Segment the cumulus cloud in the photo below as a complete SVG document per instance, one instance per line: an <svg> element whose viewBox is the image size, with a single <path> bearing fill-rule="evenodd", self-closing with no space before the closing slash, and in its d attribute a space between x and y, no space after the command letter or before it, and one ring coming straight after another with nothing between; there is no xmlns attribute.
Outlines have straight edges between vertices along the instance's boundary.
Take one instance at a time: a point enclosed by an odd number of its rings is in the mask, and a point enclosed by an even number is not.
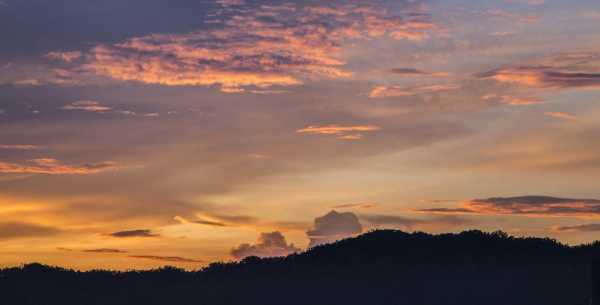
<svg viewBox="0 0 600 305"><path fill-rule="evenodd" d="M129 258L143 259L159 261L177 263L203 263L204 261L196 259L187 258L176 256L166 256L144 255L130 255Z"/></svg>
<svg viewBox="0 0 600 305"><path fill-rule="evenodd" d="M595 89L600 88L600 55L596 52L590 52L588 53L567 53L549 57L529 62L515 64L485 72L478 75L480 78L493 80L500 83L514 84L519 86L543 89L559 89L582 88Z"/></svg>
<svg viewBox="0 0 600 305"><path fill-rule="evenodd" d="M460 207L454 208L432 208L420 209L417 211L432 213L455 214L478 214L501 215L511 215L534 216L542 217L547 216L576 217L600 217L600 200L594 199L561 198L545 196L521 196L519 197L496 197L485 199L476 199L464 202Z"/></svg>
<svg viewBox="0 0 600 305"><path fill-rule="evenodd" d="M429 94L442 92L449 91L453 91L457 90L461 88L461 86L456 84L442 84L438 85L432 85L411 87L395 86L397 85L387 86L382 85L374 87L370 92L369 97L374 98L401 97L412 96L422 94Z"/></svg>
<svg viewBox="0 0 600 305"><path fill-rule="evenodd" d="M0 239L26 238L31 237L43 237L55 235L59 234L61 232L59 229L47 226L36 224L21 222L6 222L4 223L0 223Z"/></svg>
<svg viewBox="0 0 600 305"><path fill-rule="evenodd" d="M282 233L276 231L269 233L261 233L256 244L243 244L231 250L231 255L237 259L242 259L249 256L268 257L277 257L286 256L293 253L302 251L293 244L287 244L285 237Z"/></svg>
<svg viewBox="0 0 600 305"><path fill-rule="evenodd" d="M159 237L160 235L155 233L151 230L147 229L135 229L137 230L132 230L120 231L107 234L105 235L117 238L125 238L142 237L146 238L151 237Z"/></svg>
<svg viewBox="0 0 600 305"><path fill-rule="evenodd" d="M309 247L312 247L333 242L362 233L363 228L358 218L355 214L349 212L343 213L339 213L335 211L332 211L327 214L314 220L314 226L312 230L307 231L307 235L310 240Z"/></svg>
<svg viewBox="0 0 600 305"><path fill-rule="evenodd" d="M92 112L102 113L111 110L111 108L106 106L101 105L101 103L96 101L88 100L81 100L63 106L61 109L66 110L79 110L83 111Z"/></svg>
<svg viewBox="0 0 600 305"><path fill-rule="evenodd" d="M77 166L66 165L55 159L48 158L29 159L27 164L24 164L5 162L0 161L0 173L17 173L36 174L59 175L81 175L94 174L107 171L115 170L119 168L115 162L108 161L99 163L94 163Z"/></svg>

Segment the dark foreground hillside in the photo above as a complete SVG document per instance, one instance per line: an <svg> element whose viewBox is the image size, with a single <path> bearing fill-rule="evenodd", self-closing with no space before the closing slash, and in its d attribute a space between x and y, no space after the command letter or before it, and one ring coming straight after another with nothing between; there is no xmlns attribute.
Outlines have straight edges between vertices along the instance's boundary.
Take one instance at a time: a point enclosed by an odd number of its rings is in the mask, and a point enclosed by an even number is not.
<svg viewBox="0 0 600 305"><path fill-rule="evenodd" d="M431 235L423 233L410 234L398 231L376 231L355 238L316 248L304 253L282 258L264 259L248 258L239 263L215 263L200 271L188 272L173 268L165 268L153 271L120 273L103 271L79 272L34 264L0 271L0 304L12 305L29 304L33 305L152 304L185 305L189 304L208 305L226 304L239 305L375 305L379 304L442 305L456 304L465 305L588 305L591 294L591 262L595 256L600 256L600 244L569 247L548 239L512 238L501 232L491 233L472 231L455 234Z"/></svg>

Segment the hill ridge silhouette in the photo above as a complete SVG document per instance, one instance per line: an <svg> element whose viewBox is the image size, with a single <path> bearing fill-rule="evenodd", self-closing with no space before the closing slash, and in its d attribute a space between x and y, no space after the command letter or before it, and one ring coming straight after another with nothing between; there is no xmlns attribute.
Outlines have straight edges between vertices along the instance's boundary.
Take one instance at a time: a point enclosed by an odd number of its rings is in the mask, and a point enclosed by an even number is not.
<svg viewBox="0 0 600 305"><path fill-rule="evenodd" d="M420 232L409 233L395 230L378 230L330 244L318 246L301 253L277 258L248 257L238 262L217 262L196 271L185 271L171 266L145 271L117 271L95 270L84 272L36 264L0 270L0 304L100 304L104 305L137 304L230 304L251 305L362 304L499 304L513 305L524 304L565 305L588 304L592 293L591 266L595 258L600 256L600 242L570 247L550 238L514 237L500 231L490 233L474 230L459 233L431 234Z"/></svg>

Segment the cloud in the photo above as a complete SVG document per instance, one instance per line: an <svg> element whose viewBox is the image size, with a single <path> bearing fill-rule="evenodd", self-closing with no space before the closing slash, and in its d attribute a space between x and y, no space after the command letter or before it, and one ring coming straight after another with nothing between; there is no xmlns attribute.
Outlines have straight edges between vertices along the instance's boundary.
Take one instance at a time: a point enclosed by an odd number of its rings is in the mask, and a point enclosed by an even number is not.
<svg viewBox="0 0 600 305"><path fill-rule="evenodd" d="M277 231L269 233L261 233L255 245L247 244L243 244L231 250L231 255L237 259L242 259L249 256L268 257L277 257L286 256L293 253L300 252L301 250L292 244L287 244L285 237L282 233Z"/></svg>
<svg viewBox="0 0 600 305"><path fill-rule="evenodd" d="M178 263L202 263L205 261L195 259L187 258L176 256L166 256L144 255L130 255L129 258L143 259L159 261Z"/></svg>
<svg viewBox="0 0 600 305"><path fill-rule="evenodd" d="M40 149L40 147L36 145L32 145L16 144L0 144L0 149L17 150L35 150Z"/></svg>
<svg viewBox="0 0 600 305"><path fill-rule="evenodd" d="M529 62L515 64L478 74L480 78L493 80L497 82L542 89L565 89L580 88L595 89L600 88L600 55L596 52L590 52L586 53L568 53L552 56Z"/></svg>
<svg viewBox="0 0 600 305"><path fill-rule="evenodd" d="M86 62L80 70L121 81L132 81L169 86L217 86L226 93L244 92L249 88L263 89L275 86L297 86L308 80L346 78L353 74L344 69L343 47L346 42L376 38L386 38L396 40L423 41L430 33L443 31L424 11L423 7L412 1L401 1L400 5L395 7L396 14L373 3L361 1L336 1L325 4L292 2L284 4L261 5L257 3L249 4L243 1L219 1L223 8L211 13L207 23L216 26L192 32L180 34L154 34L132 38L115 44L96 45L84 55ZM280 90L264 91L254 89L250 92L272 93ZM62 52L53 56L62 58Z"/></svg>
<svg viewBox="0 0 600 305"><path fill-rule="evenodd" d="M471 222L465 219L450 215L436 217L424 219L418 218L413 218L395 215L386 215L376 214L374 215L360 215L360 219L363 220L370 225L375 227L400 228L410 230L416 227L435 226L459 226L471 223Z"/></svg>
<svg viewBox="0 0 600 305"><path fill-rule="evenodd" d="M58 52L54 51L56 52L51 52L47 53L44 57L55 60L60 60L69 63L73 61L82 57L82 52L78 51L60 52Z"/></svg>
<svg viewBox="0 0 600 305"><path fill-rule="evenodd" d="M596 232L600 231L600 224L582 224L584 225L566 226L561 226L553 228L554 231L561 232Z"/></svg>
<svg viewBox="0 0 600 305"><path fill-rule="evenodd" d="M127 251L117 249L105 248L101 248L97 249L88 249L82 250L82 252L91 253L104 253L108 254L115 253L113 254L120 253L127 253Z"/></svg>
<svg viewBox="0 0 600 305"><path fill-rule="evenodd" d="M345 140L359 140L363 138L363 135L359 132L375 132L381 130L381 127L373 125L338 125L335 124L331 125L313 125L300 129L295 132L299 133L303 133L315 135L330 135L337 136L338 139Z"/></svg>
<svg viewBox="0 0 600 305"><path fill-rule="evenodd" d="M327 214L314 220L314 229L307 231L307 235L310 239L309 248L316 246L333 242L362 233L363 228L358 218L355 214L349 212L343 213L339 213L335 211L332 211Z"/></svg>
<svg viewBox="0 0 600 305"><path fill-rule="evenodd" d="M416 210L421 212L451 214L472 214L495 215L513 215L530 216L547 217L551 216L570 217L600 217L600 200L594 199L561 198L545 196L521 196L519 197L496 197L485 199L476 199L464 202L460 207L454 208L429 208Z"/></svg>
<svg viewBox="0 0 600 305"><path fill-rule="evenodd" d="M401 76L415 77L416 76L438 77L445 77L449 75L448 73L444 72L428 72L421 70L413 68L396 68L389 70L390 73Z"/></svg>
<svg viewBox="0 0 600 305"><path fill-rule="evenodd" d="M509 95L503 95L489 94L483 96L482 99L487 101L494 100L501 102L501 103L513 106L523 106L539 104L544 103L544 100L540 98L532 96L522 97L513 96Z"/></svg>
<svg viewBox="0 0 600 305"><path fill-rule="evenodd" d="M343 204L332 207L332 208L337 209L354 208L369 209L378 206L378 204L376 203L358 203L354 204Z"/></svg>
<svg viewBox="0 0 600 305"><path fill-rule="evenodd" d="M40 158L28 160L28 164L23 164L4 162L0 162L0 173L22 173L35 174L58 175L84 175L100 173L102 172L115 170L119 168L114 162L109 161L98 163L94 163L77 166L66 165L55 159L49 158Z"/></svg>
<svg viewBox="0 0 600 305"><path fill-rule="evenodd" d="M148 229L138 229L134 230L120 231L107 234L105 235L117 238L127 238L142 237L146 238L151 237L160 237L160 235L155 233Z"/></svg>
<svg viewBox="0 0 600 305"><path fill-rule="evenodd" d="M492 17L504 19L507 19L511 21L523 23L535 23L539 21L541 19L537 16L533 15L527 15L518 13L514 13L510 12L500 9L494 9L486 12L485 14Z"/></svg>
<svg viewBox="0 0 600 305"><path fill-rule="evenodd" d="M77 101L66 105L61 108L61 109L66 110L79 110L83 111L92 112L102 113L111 110L111 108L106 106L101 105L100 103L96 101L86 100L80 100L82 101Z"/></svg>
<svg viewBox="0 0 600 305"><path fill-rule="evenodd" d="M29 223L21 222L7 222L3 223L0 223L0 239L26 238L31 237L44 237L56 235L61 232L59 229L47 226Z"/></svg>
<svg viewBox="0 0 600 305"><path fill-rule="evenodd" d="M568 121L576 121L577 119L578 118L574 115L569 113L563 112L546 112L545 115L558 119Z"/></svg>
<svg viewBox="0 0 600 305"><path fill-rule="evenodd" d="M457 90L461 88L461 86L456 84L442 84L440 85L432 85L412 87L392 86L384 86L382 85L374 87L371 91L369 95L370 98L377 98L400 97L413 96L423 94L430 94L448 91L453 91Z"/></svg>

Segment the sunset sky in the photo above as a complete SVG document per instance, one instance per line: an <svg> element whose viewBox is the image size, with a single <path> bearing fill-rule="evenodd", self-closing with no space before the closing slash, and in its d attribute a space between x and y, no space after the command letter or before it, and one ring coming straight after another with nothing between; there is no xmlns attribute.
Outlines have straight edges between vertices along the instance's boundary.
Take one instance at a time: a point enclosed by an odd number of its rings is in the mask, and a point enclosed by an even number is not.
<svg viewBox="0 0 600 305"><path fill-rule="evenodd" d="M453 232L469 229L502 230L517 236L548 236L572 245L600 239L600 6L597 0L437 0L317 1L191 0L0 0L0 266L12 266L34 261L74 268L146 269L167 264L194 270L215 261L237 260L250 255L269 256L284 255L377 228L394 228L408 231Z"/></svg>

